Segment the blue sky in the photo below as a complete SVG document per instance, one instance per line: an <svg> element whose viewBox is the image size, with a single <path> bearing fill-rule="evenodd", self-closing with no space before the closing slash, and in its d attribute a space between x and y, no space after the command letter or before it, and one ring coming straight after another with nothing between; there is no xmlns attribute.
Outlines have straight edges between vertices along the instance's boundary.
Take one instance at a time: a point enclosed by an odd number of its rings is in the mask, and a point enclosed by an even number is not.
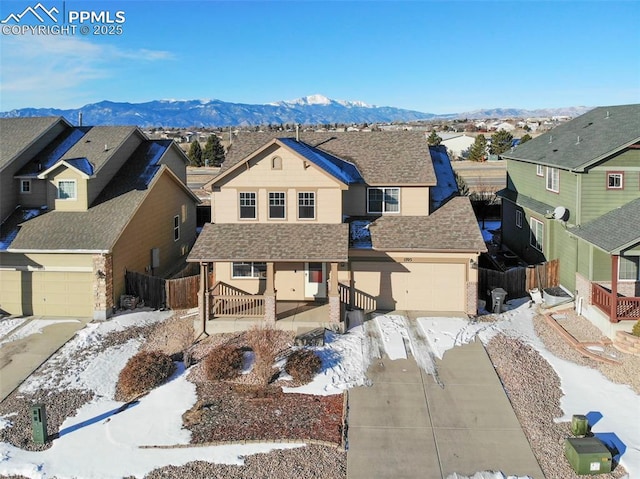
<svg viewBox="0 0 640 479"><path fill-rule="evenodd" d="M331 98L438 113L460 112L493 107L535 108L609 105L640 102L640 2L636 1L325 1L149 1L1 0L0 20L37 4L66 11L124 12L121 35L41 35L5 33L0 34L0 111L29 107L75 108L101 100L141 102L157 99L214 99L242 103L266 103L319 93Z"/></svg>

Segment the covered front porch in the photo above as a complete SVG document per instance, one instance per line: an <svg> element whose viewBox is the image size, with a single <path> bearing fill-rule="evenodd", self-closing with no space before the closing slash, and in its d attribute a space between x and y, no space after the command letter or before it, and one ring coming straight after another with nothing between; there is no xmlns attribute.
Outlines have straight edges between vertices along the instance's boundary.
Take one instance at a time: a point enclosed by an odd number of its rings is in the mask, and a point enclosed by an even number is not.
<svg viewBox="0 0 640 479"><path fill-rule="evenodd" d="M610 287L595 282L591 283L591 303L599 309L608 317L610 322L615 323L625 320L632 320L636 321L640 319L640 297L625 295L631 288L634 294L640 284L640 281L626 281L622 286L619 282L620 273L619 271L620 259L619 255L612 255L611 268L611 278ZM620 291L621 285L624 291Z"/></svg>

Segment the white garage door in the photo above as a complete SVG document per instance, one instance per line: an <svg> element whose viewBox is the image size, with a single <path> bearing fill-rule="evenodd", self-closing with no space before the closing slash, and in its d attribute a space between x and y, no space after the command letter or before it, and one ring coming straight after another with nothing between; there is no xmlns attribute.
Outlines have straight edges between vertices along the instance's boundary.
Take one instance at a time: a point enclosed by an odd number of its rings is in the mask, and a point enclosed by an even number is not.
<svg viewBox="0 0 640 479"><path fill-rule="evenodd" d="M466 283L465 264L457 263L427 263L353 262L352 267L356 289L377 297L379 309L426 311L466 312Z"/></svg>

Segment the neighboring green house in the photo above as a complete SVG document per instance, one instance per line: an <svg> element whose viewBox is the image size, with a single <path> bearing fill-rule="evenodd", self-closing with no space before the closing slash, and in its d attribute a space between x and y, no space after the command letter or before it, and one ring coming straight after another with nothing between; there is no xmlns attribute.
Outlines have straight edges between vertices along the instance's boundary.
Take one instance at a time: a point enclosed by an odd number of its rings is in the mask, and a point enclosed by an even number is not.
<svg viewBox="0 0 640 479"><path fill-rule="evenodd" d="M559 259L559 283L575 296L576 308L609 335L614 329L611 324L623 320L638 320L640 316L640 104L595 108L587 113L503 154L507 162L507 188L497 193L502 199L502 235L504 244L530 264ZM623 328L629 329L632 324L627 321Z"/></svg>

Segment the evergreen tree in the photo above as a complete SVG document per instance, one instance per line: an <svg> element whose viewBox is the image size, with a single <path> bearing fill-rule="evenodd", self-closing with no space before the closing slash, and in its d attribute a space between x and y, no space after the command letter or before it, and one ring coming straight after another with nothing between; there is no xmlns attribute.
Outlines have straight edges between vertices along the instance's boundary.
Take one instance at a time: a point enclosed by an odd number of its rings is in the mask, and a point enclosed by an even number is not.
<svg viewBox="0 0 640 479"><path fill-rule="evenodd" d="M490 153L493 154L499 155L505 152L510 149L512 145L513 137L510 133L504 130L499 130L491 136L491 142Z"/></svg>
<svg viewBox="0 0 640 479"><path fill-rule="evenodd" d="M428 138L427 139L428 144L431 146L439 146L442 141L442 137L438 136L435 130L432 130Z"/></svg>
<svg viewBox="0 0 640 479"><path fill-rule="evenodd" d="M191 145L189 149L188 156L191 166L203 166L202 149L198 141L196 139Z"/></svg>
<svg viewBox="0 0 640 479"><path fill-rule="evenodd" d="M224 148L221 143L219 137L215 134L211 134L207 140L202 154L203 160L207 165L217 167L221 165L225 158L225 153Z"/></svg>
<svg viewBox="0 0 640 479"><path fill-rule="evenodd" d="M456 172L454 170L454 174L459 194L462 196L469 196L470 192L469 188L466 182L463 177Z"/></svg>
<svg viewBox="0 0 640 479"><path fill-rule="evenodd" d="M519 144L523 144L532 139L531 135L529 135L528 133L521 137L520 142Z"/></svg>
<svg viewBox="0 0 640 479"><path fill-rule="evenodd" d="M486 138L481 134L475 137L476 138L472 146L470 147L468 159L471 161L484 161L486 157Z"/></svg>

